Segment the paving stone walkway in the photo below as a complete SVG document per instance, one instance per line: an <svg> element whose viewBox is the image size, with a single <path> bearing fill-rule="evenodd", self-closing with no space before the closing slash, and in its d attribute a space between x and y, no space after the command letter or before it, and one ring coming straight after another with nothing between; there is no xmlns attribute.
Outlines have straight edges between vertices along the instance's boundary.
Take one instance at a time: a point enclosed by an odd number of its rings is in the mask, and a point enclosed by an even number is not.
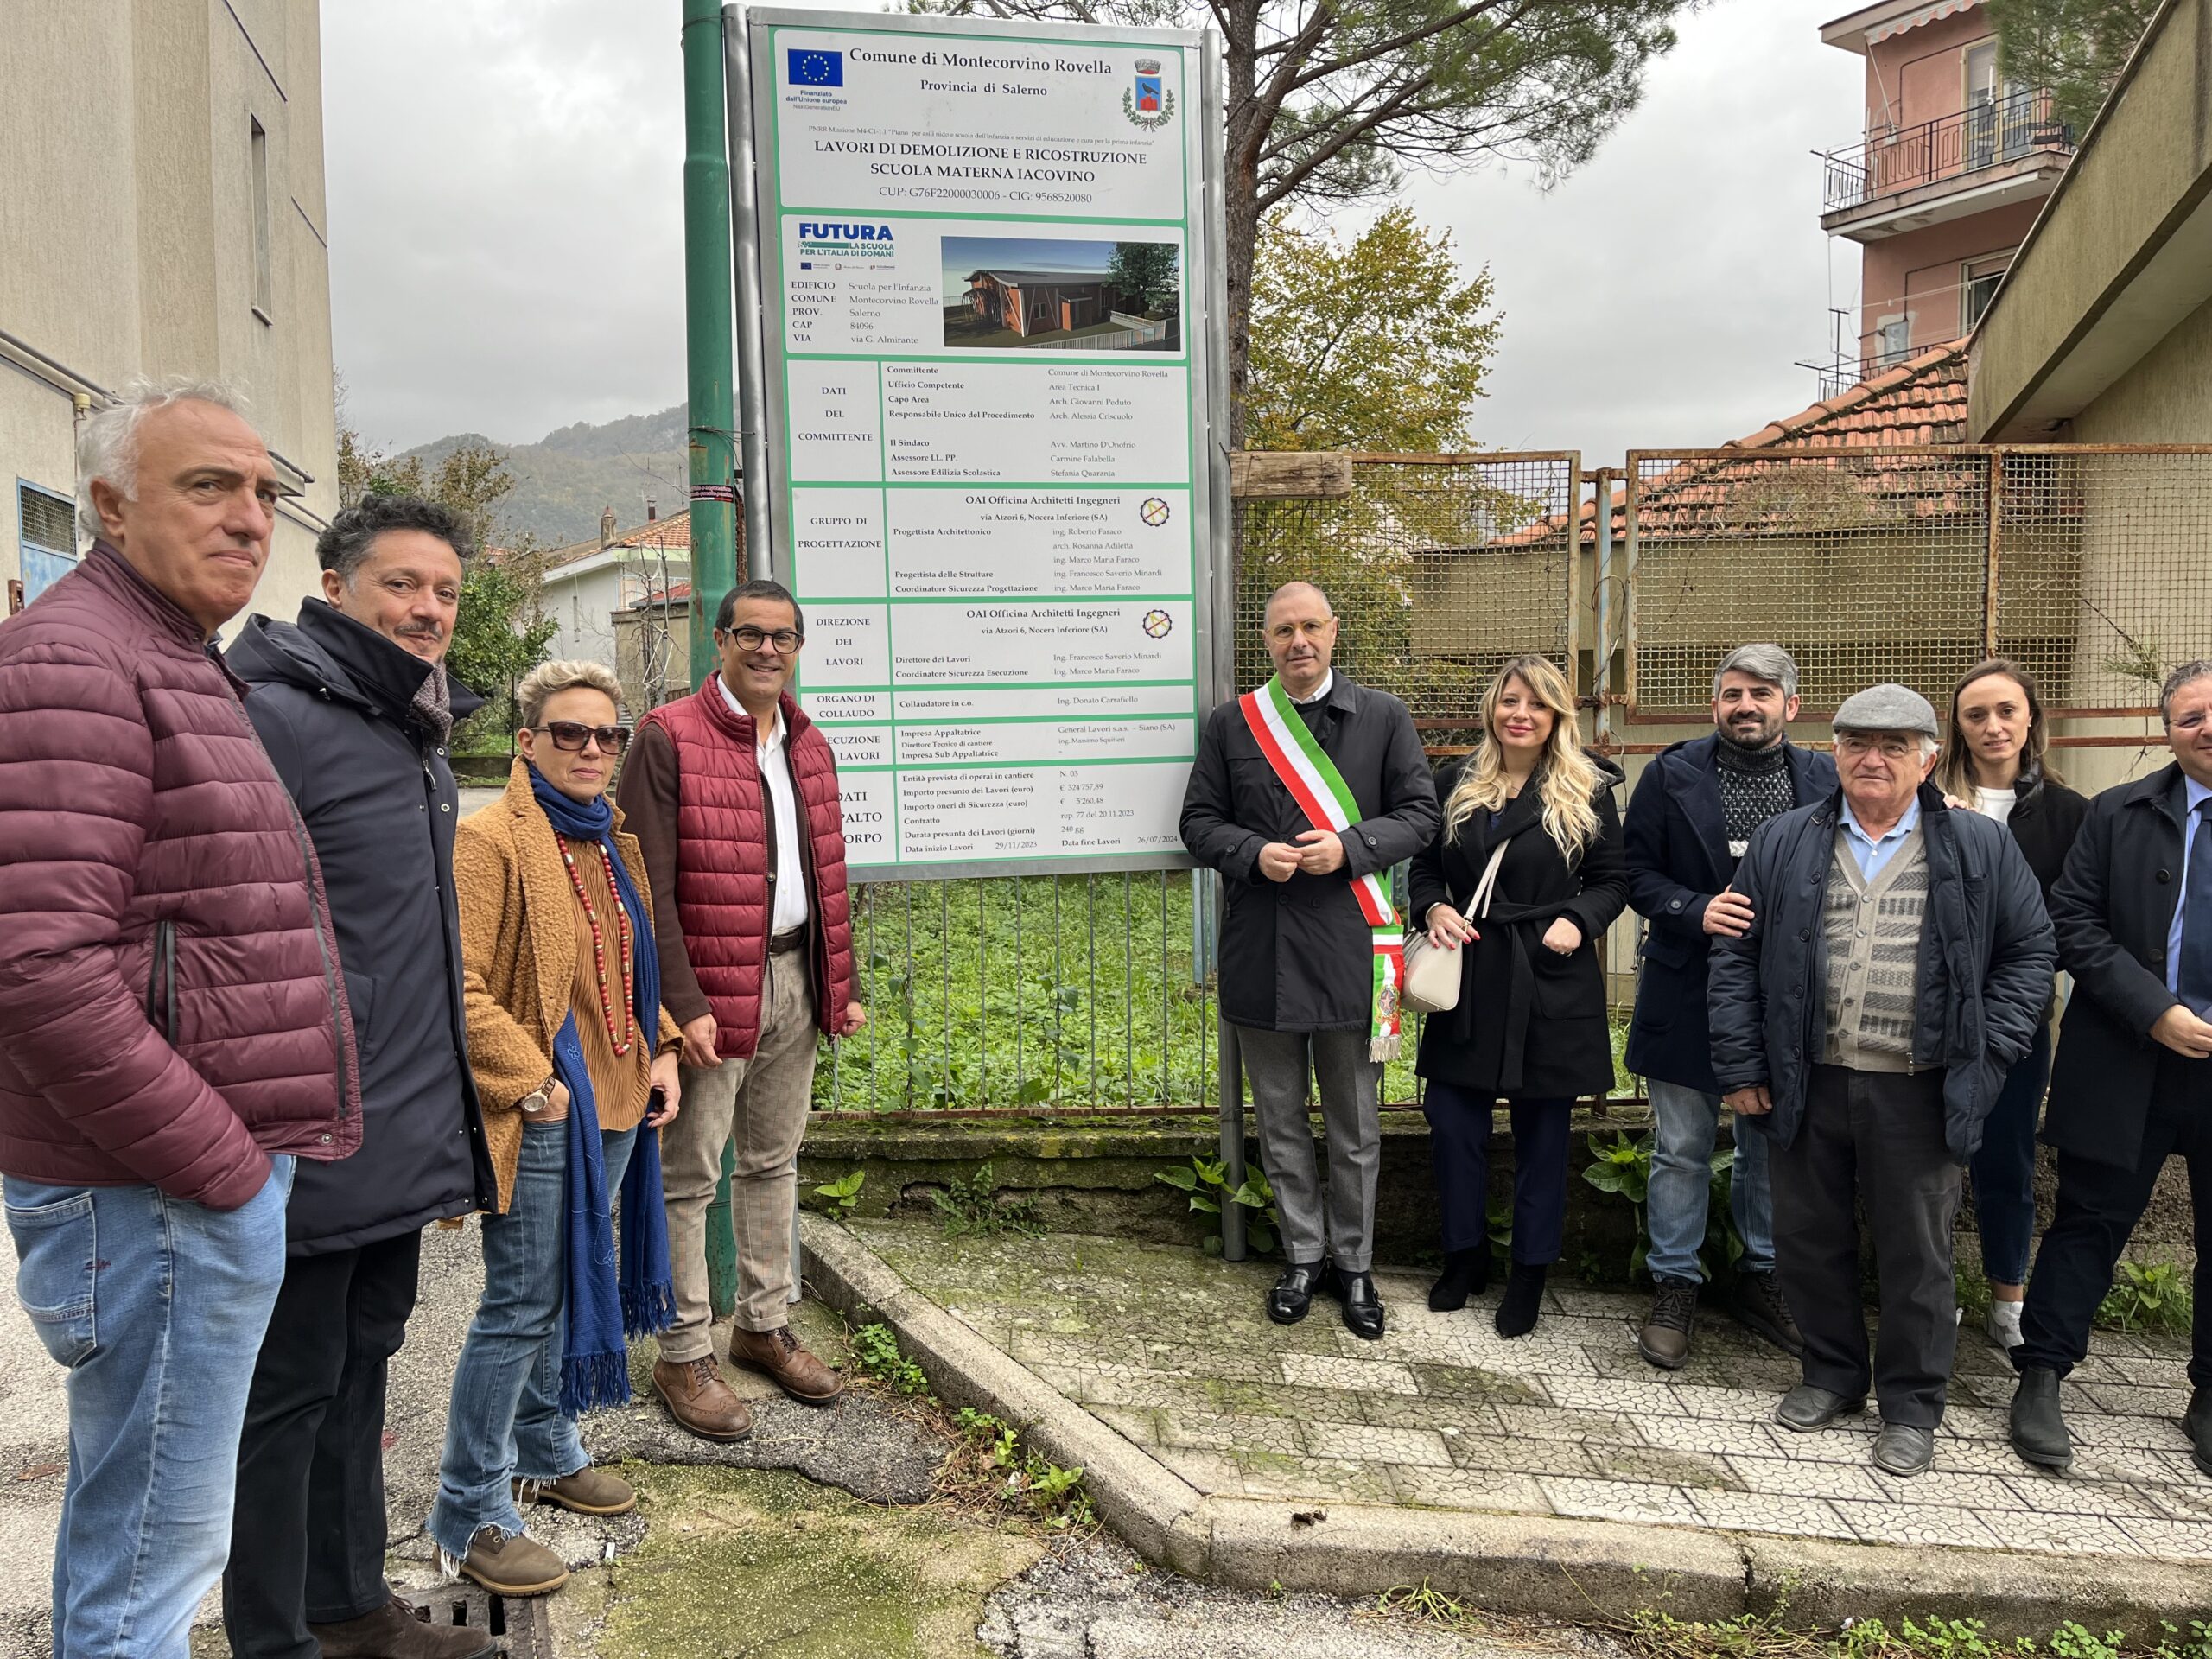
<svg viewBox="0 0 2212 1659"><path fill-rule="evenodd" d="M1353 1338L1325 1301L1293 1328L1267 1323L1261 1302L1278 1266L1211 1261L1195 1249L1072 1235L950 1241L925 1222L855 1221L852 1231L922 1293L1203 1492L1700 1526L1849 1541L2212 1561L2212 1483L2196 1471L2179 1421L2189 1398L2183 1345L2103 1332L2064 1392L2078 1455L2070 1477L2041 1475L2020 1463L2003 1438L2012 1373L1971 1325L1961 1335L1950 1405L1930 1473L1898 1481L1870 1465L1877 1414L1805 1436L1772 1422L1774 1403L1799 1376L1795 1363L1713 1309L1701 1313L1691 1364L1672 1375L1649 1367L1633 1348L1645 1297L1556 1283L1533 1334L1509 1343L1492 1328L1497 1290L1452 1315L1427 1309L1427 1276L1378 1271L1390 1330L1378 1344Z"/></svg>

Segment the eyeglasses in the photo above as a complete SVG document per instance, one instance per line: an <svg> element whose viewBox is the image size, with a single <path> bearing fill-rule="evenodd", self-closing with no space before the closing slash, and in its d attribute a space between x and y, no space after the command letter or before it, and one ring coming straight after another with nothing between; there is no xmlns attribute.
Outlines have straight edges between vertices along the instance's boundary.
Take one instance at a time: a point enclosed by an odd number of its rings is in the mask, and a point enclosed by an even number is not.
<svg viewBox="0 0 2212 1659"><path fill-rule="evenodd" d="M1301 635L1307 639L1319 641L1335 624L1335 618L1330 617L1274 625L1264 630L1268 638L1278 644L1287 643Z"/></svg>
<svg viewBox="0 0 2212 1659"><path fill-rule="evenodd" d="M619 755L623 752L631 735L631 728L623 725L591 726L580 722L562 721L531 728L549 735L556 748L563 752L580 753L594 739L603 753Z"/></svg>
<svg viewBox="0 0 2212 1659"><path fill-rule="evenodd" d="M764 643L770 644L778 654L787 657L795 654L804 643L804 634L794 630L784 629L770 632L749 626L741 626L731 630L716 630L728 635L742 652L758 651Z"/></svg>

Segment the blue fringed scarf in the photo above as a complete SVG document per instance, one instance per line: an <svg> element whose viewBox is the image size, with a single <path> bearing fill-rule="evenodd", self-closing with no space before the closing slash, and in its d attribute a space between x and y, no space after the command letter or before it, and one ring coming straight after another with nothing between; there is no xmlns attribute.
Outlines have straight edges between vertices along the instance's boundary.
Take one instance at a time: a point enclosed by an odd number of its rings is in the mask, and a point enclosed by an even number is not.
<svg viewBox="0 0 2212 1659"><path fill-rule="evenodd" d="M675 1303L664 1212L658 1132L641 1128L620 1189L622 1223L618 1268L596 1105L572 1010L554 1040L554 1071L570 1093L565 1240L565 1347L562 1357L559 1408L568 1416L631 1399L626 1336L662 1332L674 1324ZM613 811L604 798L582 804L557 791L532 767L532 792L556 833L574 840L600 842L607 846L618 897L630 917L635 952L634 1022L638 1042L655 1046L659 1028L659 969L647 910L612 841Z"/></svg>

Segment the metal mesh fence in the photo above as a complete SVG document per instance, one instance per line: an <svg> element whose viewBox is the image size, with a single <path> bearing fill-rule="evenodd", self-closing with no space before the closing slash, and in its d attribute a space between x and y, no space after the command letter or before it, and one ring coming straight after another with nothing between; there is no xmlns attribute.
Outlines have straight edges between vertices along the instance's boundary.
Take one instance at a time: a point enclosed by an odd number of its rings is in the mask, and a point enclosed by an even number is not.
<svg viewBox="0 0 2212 1659"><path fill-rule="evenodd" d="M1536 651L1554 658L1573 681L1580 635L1573 535L1580 458L1567 453L1453 456L1355 455L1351 494L1315 499L1246 499L1236 503L1239 567L1235 632L1239 686L1260 684L1271 672L1261 624L1268 595L1286 581L1311 580L1327 592L1340 626L1334 662L1359 682L1393 692L1407 703L1432 743L1472 732L1482 690L1498 664L1515 655Z"/></svg>
<svg viewBox="0 0 2212 1659"><path fill-rule="evenodd" d="M1826 712L1854 690L1886 679L1914 685L1942 709L1956 677L1986 655L2013 656L2035 673L2051 715L2139 714L2155 706L2158 682L2175 664L2212 652L2212 449L1999 447L1918 449L1639 452L1630 457L1630 486L1614 515L1614 534L1626 546L1628 702L1631 719L1702 718L1713 663L1736 644L1772 639L1798 658L1808 714Z"/></svg>

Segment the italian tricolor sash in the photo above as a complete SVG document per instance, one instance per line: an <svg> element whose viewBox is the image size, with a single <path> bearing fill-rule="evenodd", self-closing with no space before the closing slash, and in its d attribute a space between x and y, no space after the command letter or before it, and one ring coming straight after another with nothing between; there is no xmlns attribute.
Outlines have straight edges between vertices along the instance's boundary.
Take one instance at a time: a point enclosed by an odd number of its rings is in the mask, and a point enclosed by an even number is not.
<svg viewBox="0 0 2212 1659"><path fill-rule="evenodd" d="M1314 828L1339 833L1351 828L1359 815L1357 801L1332 760L1320 747L1277 678L1271 678L1264 686L1239 698L1240 709L1263 755ZM1400 920L1385 884L1376 874L1351 878L1352 889L1371 933L1372 988L1370 1059L1379 1062L1396 1058L1401 1044L1401 1006L1403 981L1403 940Z"/></svg>

